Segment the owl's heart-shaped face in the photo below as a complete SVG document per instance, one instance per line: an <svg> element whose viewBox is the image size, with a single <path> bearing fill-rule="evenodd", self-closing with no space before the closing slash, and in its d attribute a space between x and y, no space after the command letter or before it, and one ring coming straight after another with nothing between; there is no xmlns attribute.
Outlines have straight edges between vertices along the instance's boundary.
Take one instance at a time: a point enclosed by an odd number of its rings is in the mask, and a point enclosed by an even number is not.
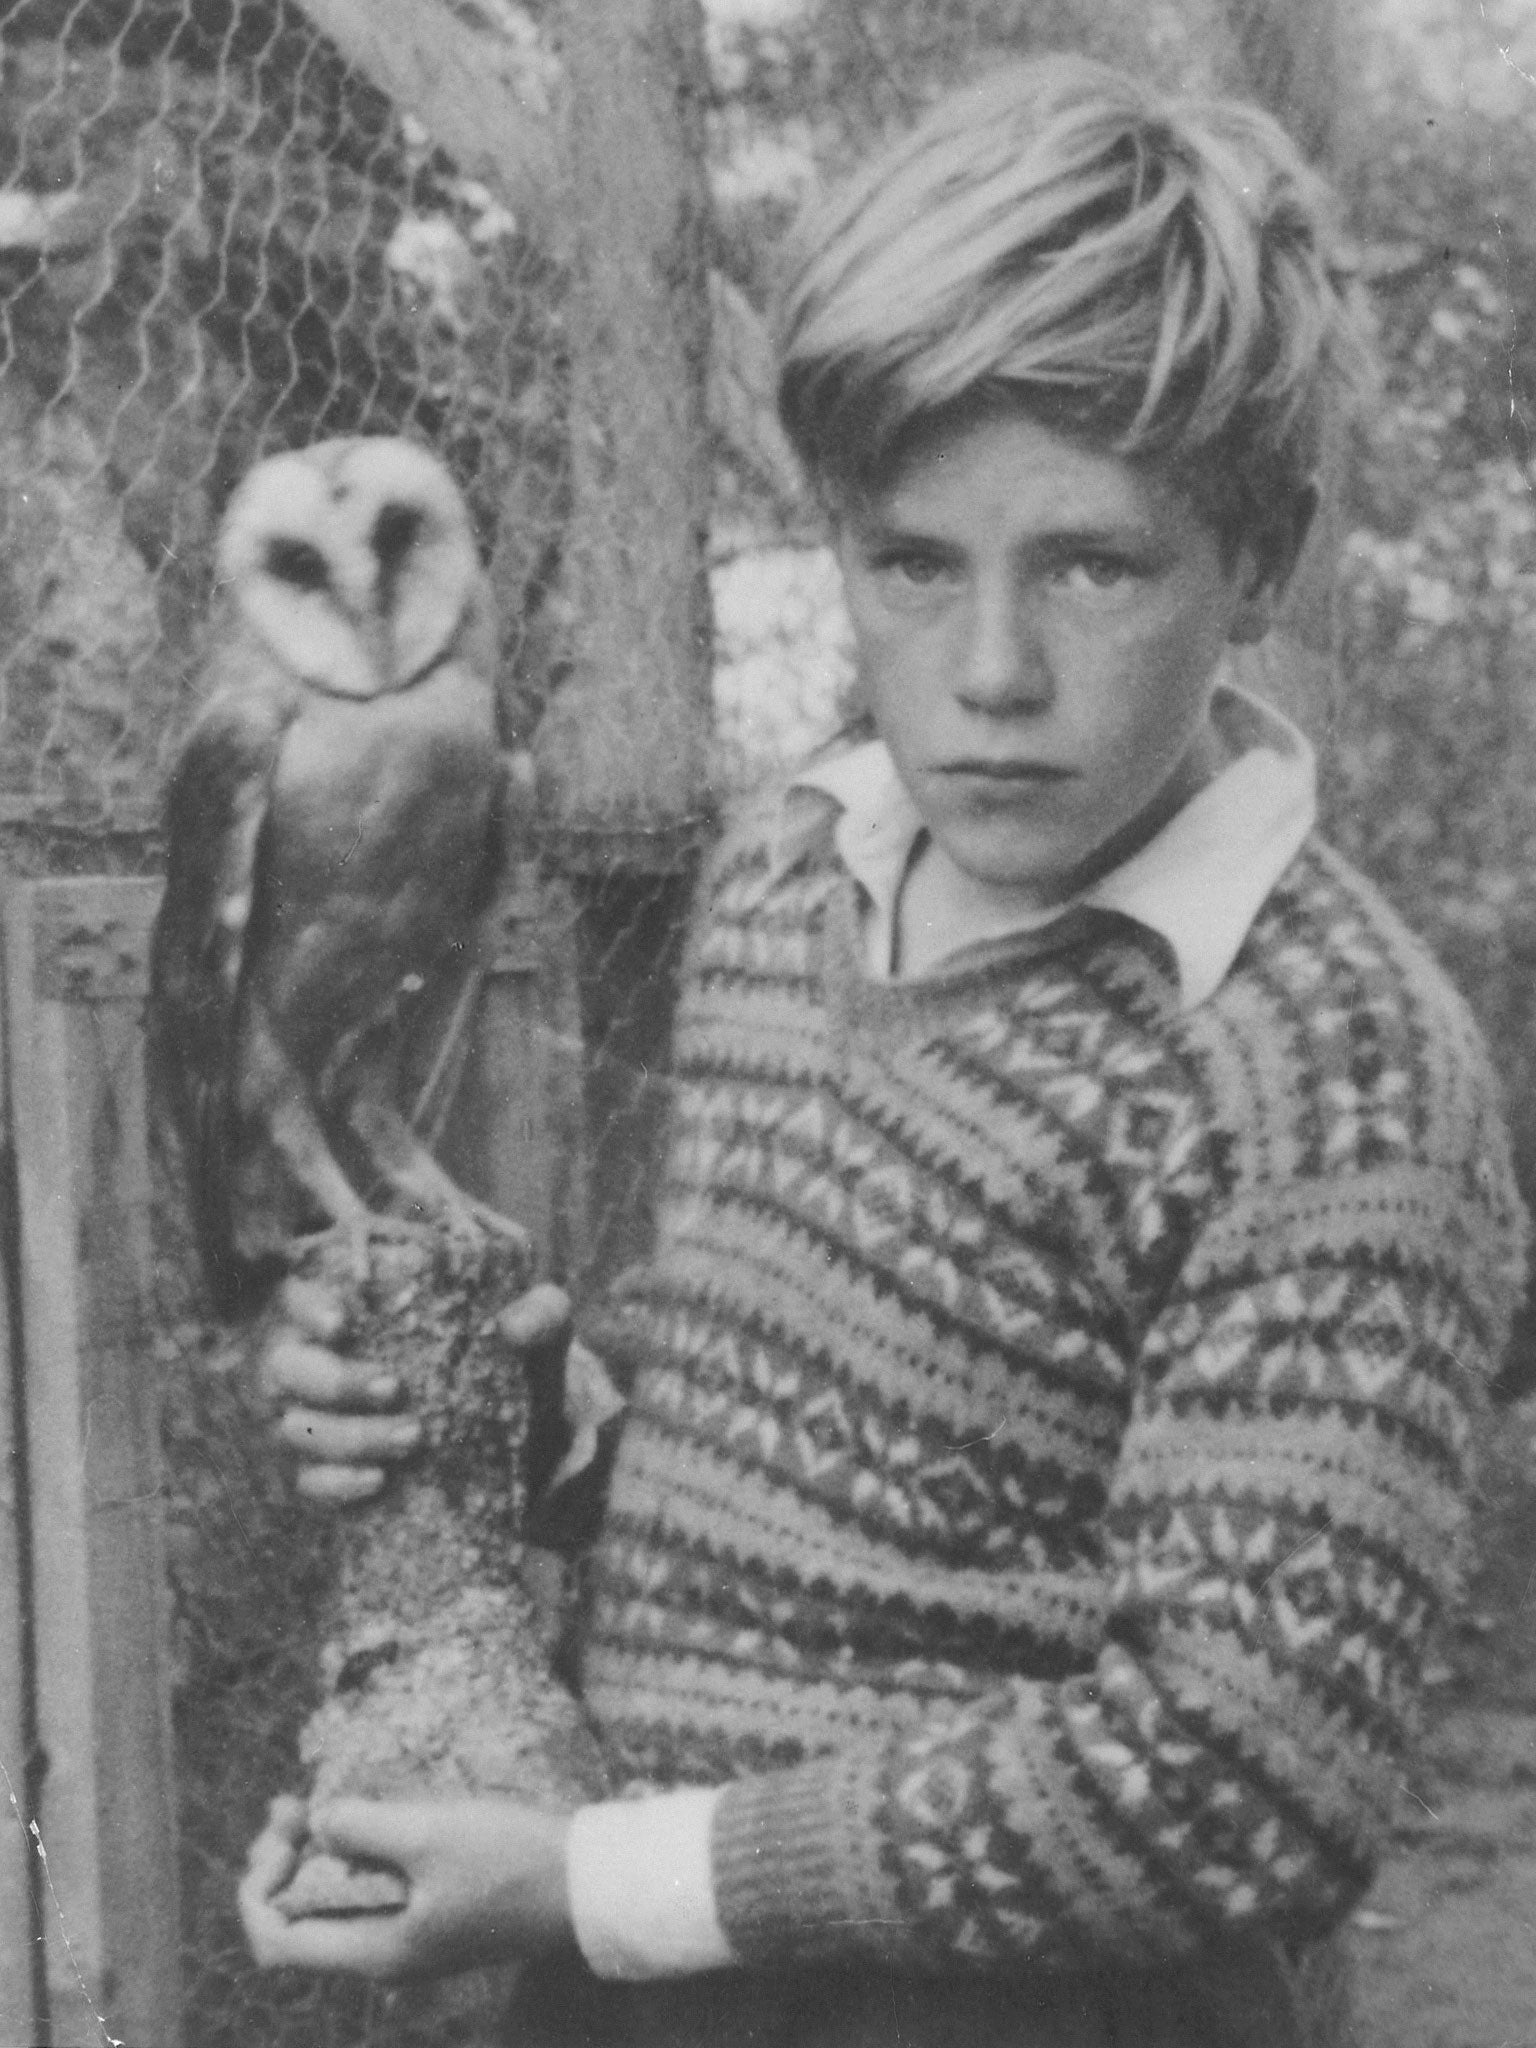
<svg viewBox="0 0 1536 2048"><path fill-rule="evenodd" d="M271 458L252 471L230 501L220 536L218 571L241 615L284 666L311 687L355 699L409 687L449 651L480 584L480 567L468 513L453 480L435 457L411 443L386 436L334 440Z"/></svg>

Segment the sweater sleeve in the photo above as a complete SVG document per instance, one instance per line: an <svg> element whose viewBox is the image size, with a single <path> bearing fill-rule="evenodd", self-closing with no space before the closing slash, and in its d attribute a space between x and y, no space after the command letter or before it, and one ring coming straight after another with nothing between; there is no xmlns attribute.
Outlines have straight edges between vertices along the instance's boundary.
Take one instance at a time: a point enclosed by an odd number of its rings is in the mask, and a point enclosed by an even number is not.
<svg viewBox="0 0 1536 2048"><path fill-rule="evenodd" d="M715 1811L712 1850L717 1912L732 1950L755 1963L856 1947L916 1967L1031 1959L1081 1967L1111 1953L1122 1962L1184 1954L1230 1930L1305 1939L1336 1923L1367 1886L1414 1708L1427 1638L1458 1580L1475 1415L1506 1330L1519 1258L1518 1207L1496 1127L1480 1124L1459 1159L1374 1164L1369 1130L1346 1117L1333 1171L1238 1196L1206 1222L1139 1346L1133 1405L1109 1501L1107 1566L1115 1579L1109 1626L1095 1669L1061 1682L1009 1681L968 1705L873 1744L730 1785Z"/></svg>

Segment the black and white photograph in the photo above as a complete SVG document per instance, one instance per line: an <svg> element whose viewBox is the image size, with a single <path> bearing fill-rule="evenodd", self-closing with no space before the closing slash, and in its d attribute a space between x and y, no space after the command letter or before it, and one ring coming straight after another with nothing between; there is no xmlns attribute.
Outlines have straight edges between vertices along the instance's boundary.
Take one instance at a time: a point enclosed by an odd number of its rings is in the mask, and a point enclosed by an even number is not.
<svg viewBox="0 0 1536 2048"><path fill-rule="evenodd" d="M0 0L0 2048L1536 2048L1536 0Z"/></svg>

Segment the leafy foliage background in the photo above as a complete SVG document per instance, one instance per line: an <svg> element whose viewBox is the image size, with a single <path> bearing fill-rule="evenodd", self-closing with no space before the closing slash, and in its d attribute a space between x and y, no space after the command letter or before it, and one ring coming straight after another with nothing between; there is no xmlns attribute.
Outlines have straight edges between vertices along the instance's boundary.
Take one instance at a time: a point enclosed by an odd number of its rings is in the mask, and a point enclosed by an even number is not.
<svg viewBox="0 0 1536 2048"><path fill-rule="evenodd" d="M1381 62L1347 187L1379 338L1383 384L1361 429L1347 479L1349 531L1340 574L1340 684L1325 753L1325 822L1333 839L1379 881L1457 979L1489 1037L1503 1081L1527 1199L1536 1197L1536 517L1532 495L1536 384L1536 85L1495 52L1530 44L1530 11L1517 5L1490 14L1477 46L1492 64L1484 94L1462 106L1426 97L1406 60ZM1534 1369L1526 1343L1509 1365L1511 1387L1530 1388Z"/></svg>

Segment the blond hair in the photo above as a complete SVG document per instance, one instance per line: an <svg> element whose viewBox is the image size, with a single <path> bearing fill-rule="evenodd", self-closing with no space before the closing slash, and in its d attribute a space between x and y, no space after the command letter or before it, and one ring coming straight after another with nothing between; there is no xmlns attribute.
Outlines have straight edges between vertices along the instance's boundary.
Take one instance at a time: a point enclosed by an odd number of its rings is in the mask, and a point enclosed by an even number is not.
<svg viewBox="0 0 1536 2048"><path fill-rule="evenodd" d="M1365 356L1347 301L1326 188L1273 118L1240 102L1172 97L1100 63L1061 56L1028 61L949 95L915 129L811 210L794 240L780 308L780 413L793 444L820 486L861 491L889 476L912 432L978 402L1020 402L1047 423L1126 456L1172 457L1210 517L1252 534L1285 517L1314 474L1330 396L1355 380Z"/></svg>

